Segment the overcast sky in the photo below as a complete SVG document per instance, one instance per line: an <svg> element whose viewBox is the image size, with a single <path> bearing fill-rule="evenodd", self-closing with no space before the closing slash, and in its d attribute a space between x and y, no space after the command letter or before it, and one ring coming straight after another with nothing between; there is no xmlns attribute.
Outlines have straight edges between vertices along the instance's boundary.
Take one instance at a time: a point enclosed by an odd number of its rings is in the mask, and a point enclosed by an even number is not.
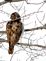
<svg viewBox="0 0 46 61"><path fill-rule="evenodd" d="M28 5L25 1L15 2L11 3L7 3L3 5L0 6L0 22L3 22L5 23L1 23L0 24L0 31L5 31L6 29L7 20L8 21L12 19L10 19L10 15L14 12L18 12L20 14L21 18L21 22L23 23L24 29L29 29L37 27L42 26L45 24L46 24L46 3L43 2L43 0L27 0L28 3L31 3L29 4ZM9 60L14 61L27 61L25 60L29 61L33 60L32 61L34 60L35 61L46 61L46 56L44 56L46 52L46 49L43 50L42 48L35 48L42 51L36 51L32 50L29 48L28 47L15 45L14 51L13 55L9 55L8 52L8 43L2 43L0 46L2 46L0 49L0 60L3 61L11 61ZM41 30L38 30L25 33L27 32L23 32L23 33L19 41L21 43L37 44L43 45L46 46L46 30L45 29ZM7 39L7 38L5 34L3 36L1 33L0 37L1 36L0 38ZM39 56L34 58L34 56L37 56L36 52L37 54L38 52ZM4 1L2 0L0 0L0 1ZM33 57L33 59L30 58ZM6 21L6 22L4 22L4 21Z"/></svg>

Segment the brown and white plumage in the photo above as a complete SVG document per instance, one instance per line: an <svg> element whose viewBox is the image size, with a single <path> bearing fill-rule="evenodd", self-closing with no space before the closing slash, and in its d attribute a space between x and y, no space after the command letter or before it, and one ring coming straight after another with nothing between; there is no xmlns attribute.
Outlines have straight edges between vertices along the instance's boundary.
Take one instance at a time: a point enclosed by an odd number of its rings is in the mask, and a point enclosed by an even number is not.
<svg viewBox="0 0 46 61"><path fill-rule="evenodd" d="M12 13L10 19L11 17L11 21L8 22L6 26L7 38L9 45L9 49L8 50L9 54L12 54L14 49L14 45L19 41L20 35L21 37L23 27L20 16L17 12L13 12L15 13Z"/></svg>

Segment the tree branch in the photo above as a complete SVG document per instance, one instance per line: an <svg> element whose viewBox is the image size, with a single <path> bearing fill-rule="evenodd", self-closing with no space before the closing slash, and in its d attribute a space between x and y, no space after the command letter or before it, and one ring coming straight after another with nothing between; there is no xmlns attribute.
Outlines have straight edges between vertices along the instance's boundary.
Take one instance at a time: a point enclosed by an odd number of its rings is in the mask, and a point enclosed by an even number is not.
<svg viewBox="0 0 46 61"><path fill-rule="evenodd" d="M32 31L42 29L46 29L46 23L45 25L38 27L30 29L24 29L24 32L28 31ZM0 31L0 33L6 34L5 33L7 32L5 31Z"/></svg>
<svg viewBox="0 0 46 61"><path fill-rule="evenodd" d="M44 48L46 48L46 46L44 46L36 44L31 44L21 43L17 43L17 45L21 45L28 46L34 46ZM25 29L24 32L28 31L32 31L40 29L46 29L46 24L44 25L43 26L30 29ZM0 38L0 42L7 42L7 40L3 39ZM6 31L0 31L0 33L4 33L5 35Z"/></svg>
<svg viewBox="0 0 46 61"><path fill-rule="evenodd" d="M37 47L46 48L46 46L36 44L32 44L22 43L18 43L15 45L19 45L28 46L32 46ZM3 39L0 38L0 42L7 42L7 40Z"/></svg>
<svg viewBox="0 0 46 61"><path fill-rule="evenodd" d="M38 27L30 29L26 29L24 30L25 32L28 31L32 31L42 29L46 29L46 23L45 25Z"/></svg>
<svg viewBox="0 0 46 61"><path fill-rule="evenodd" d="M10 2L14 2L25 1L23 0L5 0L1 2L0 1L0 6L6 3Z"/></svg>
<svg viewBox="0 0 46 61"><path fill-rule="evenodd" d="M8 2L4 1L2 2L0 2L0 6Z"/></svg>
<svg viewBox="0 0 46 61"><path fill-rule="evenodd" d="M6 0L5 1L10 2L14 2L25 1L23 0Z"/></svg>
<svg viewBox="0 0 46 61"><path fill-rule="evenodd" d="M33 46L37 47L46 48L46 46L36 44L32 44L22 43L17 43L17 45L21 45L28 46Z"/></svg>

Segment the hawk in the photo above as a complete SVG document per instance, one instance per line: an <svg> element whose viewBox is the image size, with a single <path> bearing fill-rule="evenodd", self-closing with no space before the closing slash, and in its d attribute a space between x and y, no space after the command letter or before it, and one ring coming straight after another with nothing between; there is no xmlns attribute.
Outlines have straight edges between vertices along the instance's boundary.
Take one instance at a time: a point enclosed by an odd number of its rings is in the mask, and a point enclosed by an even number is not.
<svg viewBox="0 0 46 61"><path fill-rule="evenodd" d="M18 42L21 35L22 34L23 26L22 24L20 15L16 12L12 13L10 17L12 19L9 21L8 22L6 25L6 30L7 36L7 40L9 44L9 46L8 53L11 54L13 53L15 44Z"/></svg>

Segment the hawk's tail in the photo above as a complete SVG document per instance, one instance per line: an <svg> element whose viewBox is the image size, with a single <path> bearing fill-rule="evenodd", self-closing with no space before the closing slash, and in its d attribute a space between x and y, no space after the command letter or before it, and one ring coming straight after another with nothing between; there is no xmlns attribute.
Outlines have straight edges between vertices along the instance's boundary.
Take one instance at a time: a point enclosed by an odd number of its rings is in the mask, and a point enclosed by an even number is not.
<svg viewBox="0 0 46 61"><path fill-rule="evenodd" d="M15 45L10 45L9 43L9 48L8 52L9 54L13 54L14 46Z"/></svg>

